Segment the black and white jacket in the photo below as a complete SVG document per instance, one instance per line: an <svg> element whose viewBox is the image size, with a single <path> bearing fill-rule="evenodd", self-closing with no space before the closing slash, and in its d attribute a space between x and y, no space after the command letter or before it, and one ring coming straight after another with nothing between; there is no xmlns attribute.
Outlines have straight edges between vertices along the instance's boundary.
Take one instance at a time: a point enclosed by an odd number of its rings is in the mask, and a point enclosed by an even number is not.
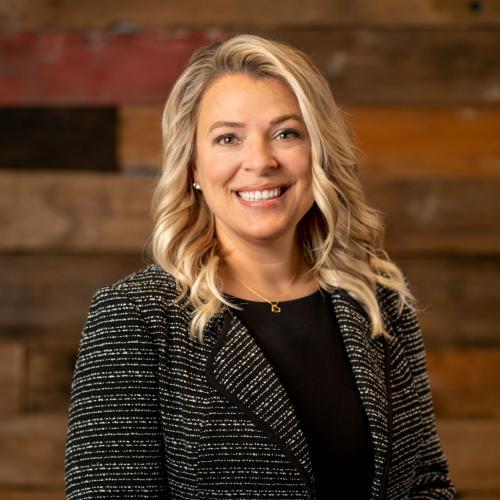
<svg viewBox="0 0 500 500"><path fill-rule="evenodd" d="M309 448L292 403L272 366L244 325L229 307L209 321L205 331L205 340L203 344L188 336L188 313L170 302L176 295L175 280L155 263L96 291L82 332L71 391L65 461L66 494L68 499L140 499L205 500L314 499L314 482ZM369 422L375 457L371 499L455 499L455 488L449 477L448 465L437 435L422 335L415 315L408 309L397 319L393 292L382 286L377 291L385 323L396 338L392 341L371 338L369 319L360 304L341 288L330 294L342 337Z"/></svg>

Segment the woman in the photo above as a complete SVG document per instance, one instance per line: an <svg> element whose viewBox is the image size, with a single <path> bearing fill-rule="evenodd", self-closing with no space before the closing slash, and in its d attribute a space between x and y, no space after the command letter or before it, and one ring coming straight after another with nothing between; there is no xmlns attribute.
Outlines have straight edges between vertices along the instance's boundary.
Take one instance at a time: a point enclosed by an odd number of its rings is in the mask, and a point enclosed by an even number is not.
<svg viewBox="0 0 500 500"><path fill-rule="evenodd" d="M422 338L406 277L382 248L383 224L379 213L367 205L357 175L356 154L345 123L325 80L305 54L282 43L251 35L241 35L196 51L171 91L163 114L163 166L152 200L154 227L151 243L153 264L96 291L81 338L72 387L66 453L66 489L68 498L273 499L450 499L456 495L436 430Z"/></svg>

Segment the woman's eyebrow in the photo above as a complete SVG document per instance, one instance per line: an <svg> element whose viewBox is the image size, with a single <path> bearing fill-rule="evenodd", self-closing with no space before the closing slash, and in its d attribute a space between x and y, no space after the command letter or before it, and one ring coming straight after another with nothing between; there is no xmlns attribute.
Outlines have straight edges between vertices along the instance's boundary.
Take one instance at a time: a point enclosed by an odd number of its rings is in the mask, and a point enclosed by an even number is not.
<svg viewBox="0 0 500 500"><path fill-rule="evenodd" d="M244 123L240 122L224 121L217 121L210 126L208 133L209 133L216 128L222 127L239 128L244 127ZM274 125L285 121L290 119L294 119L298 121L303 122L302 117L296 114L293 113L281 115L274 119L270 121L270 125Z"/></svg>

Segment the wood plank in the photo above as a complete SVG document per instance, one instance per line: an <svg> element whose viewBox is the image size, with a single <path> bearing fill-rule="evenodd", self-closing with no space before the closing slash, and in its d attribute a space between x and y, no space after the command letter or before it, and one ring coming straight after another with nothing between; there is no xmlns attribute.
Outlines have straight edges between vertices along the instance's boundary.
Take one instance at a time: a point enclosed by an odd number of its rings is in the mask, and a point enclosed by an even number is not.
<svg viewBox="0 0 500 500"><path fill-rule="evenodd" d="M307 53L328 79L336 101L341 104L418 104L449 105L482 103L487 104L498 103L500 99L500 55L498 30L485 28L480 30L418 30L406 29L384 30L325 30L281 31L275 35L282 41L291 43Z"/></svg>
<svg viewBox="0 0 500 500"><path fill-rule="evenodd" d="M77 353L75 348L57 348L38 345L30 348L27 366L27 382L25 411L32 413L51 412L58 411L63 412L67 410L71 385Z"/></svg>
<svg viewBox="0 0 500 500"><path fill-rule="evenodd" d="M460 490L460 495L458 498L465 500L496 500L500 498L500 490L492 490L474 491Z"/></svg>
<svg viewBox="0 0 500 500"><path fill-rule="evenodd" d="M500 102L500 38L496 28L435 30L404 29L382 30L364 28L360 29L325 30L311 29L298 30L260 31L255 33L288 43L305 50L327 78L338 102L344 104L371 104L375 103L488 104ZM0 105L77 105L164 102L174 82L194 50L213 41L229 38L235 32L211 31L177 31L115 32L111 31L18 33L12 32L0 34Z"/></svg>
<svg viewBox="0 0 500 500"><path fill-rule="evenodd" d="M26 383L26 349L20 342L8 342L0 340L0 384L2 395L0 399L0 415L20 412L24 410Z"/></svg>
<svg viewBox="0 0 500 500"><path fill-rule="evenodd" d="M211 38L200 32L178 32L174 33L156 32L130 33L94 32L60 32L49 31L38 33L0 33L0 58L2 62L0 69L0 105L30 105L113 104L125 101L139 101L164 100L190 54L198 47L210 42Z"/></svg>
<svg viewBox="0 0 500 500"><path fill-rule="evenodd" d="M404 256L391 255L409 279L411 291L418 298L420 310L418 316L426 344L429 349L440 349L451 346L498 346L499 335L498 300L500 293L500 259L496 257L465 257L451 254L440 257L420 255Z"/></svg>
<svg viewBox="0 0 500 500"><path fill-rule="evenodd" d="M472 176L476 178L489 176L498 177L500 172L500 107L496 106L358 106L347 108L348 117L359 140L362 165L366 170L390 174L435 175L461 175Z"/></svg>
<svg viewBox="0 0 500 500"><path fill-rule="evenodd" d="M500 6L496 1L460 2L450 0L427 2L419 0L407 0L403 3L397 0L379 0L368 2L347 2L340 0L308 0L306 9L301 1L277 1L270 3L263 0L256 0L252 3L221 0L213 3L211 8L204 8L199 0L190 0L176 4L159 0L146 0L140 3L129 0L109 0L104 3L93 0L87 0L76 10L70 0L60 0L56 2L45 0L29 3L12 0L4 0L0 22L0 27L19 30L56 28L77 29L118 27L122 29L188 26L192 27L235 26L276 28L284 26L300 27L312 25L320 27L341 27L358 24L383 27L408 26L496 25L500 24Z"/></svg>
<svg viewBox="0 0 500 500"><path fill-rule="evenodd" d="M160 168L161 160L162 134L161 130L163 105L152 104L148 105L135 104L123 105L117 109L117 154L119 167L124 171L139 171L146 169L157 172Z"/></svg>
<svg viewBox="0 0 500 500"><path fill-rule="evenodd" d="M97 170L116 170L116 109L109 107L24 107L20 108L0 108L0 168L23 169ZM29 137L29 147L25 146Z"/></svg>
<svg viewBox="0 0 500 500"><path fill-rule="evenodd" d="M430 254L444 253L486 255L497 254L500 248L500 227L497 222L497 215L500 211L500 183L498 179L485 179L470 177L419 175L384 176L369 172L361 172L362 183L369 203L383 212L386 225L386 245L393 253L413 253L418 252Z"/></svg>
<svg viewBox="0 0 500 500"><path fill-rule="evenodd" d="M139 255L123 256L113 254L96 256L45 254L40 253L32 255L0 255L0 337L3 341L19 342L33 350L46 349L76 351L80 335L90 304L92 296L99 287L108 285L142 267L145 263ZM71 359L65 357L59 361L59 368L67 373L68 365L72 363ZM35 368L32 363L31 368L35 373L43 371L43 367Z"/></svg>
<svg viewBox="0 0 500 500"><path fill-rule="evenodd" d="M90 303L90 299L97 288L111 283L146 265L139 256L91 255L60 255L41 254L0 255L0 326L1 338L5 341L21 342L31 348L62 349L75 349ZM412 290L425 310L419 316L425 341L429 349L437 349L454 345L458 347L489 346L498 346L498 326L500 319L498 300L500 286L499 259L458 258L447 255L433 258L419 257L393 257L409 278Z"/></svg>
<svg viewBox="0 0 500 500"><path fill-rule="evenodd" d="M428 350L427 359L435 410L438 415L449 417L500 417L500 392L498 387L500 379L500 347L474 347L459 349L448 347L437 350Z"/></svg>
<svg viewBox="0 0 500 500"><path fill-rule="evenodd" d="M67 425L67 416L64 412L32 415L23 414L7 417L0 417L0 447L4 458L1 463L0 472L0 482L3 488L8 488L29 486L48 487L60 489L64 487L64 450L66 441Z"/></svg>
<svg viewBox="0 0 500 500"><path fill-rule="evenodd" d="M478 177L499 177L500 170L500 106L394 106L344 106L345 117L354 132L353 139L361 150L360 159L363 169L387 175L391 174L434 175L450 174ZM163 105L124 105L118 109L118 162L123 170L130 171L146 169L155 170L160 169L161 147L161 126Z"/></svg>
<svg viewBox="0 0 500 500"><path fill-rule="evenodd" d="M450 474L456 485L459 493L466 492L476 495L487 495L491 493L500 491L500 455L498 451L500 444L500 419L437 419L437 429L450 465ZM493 495L485 498L498 498Z"/></svg>
<svg viewBox="0 0 500 500"><path fill-rule="evenodd" d="M151 177L128 177L113 173L90 173L86 172L60 173L49 171L26 172L2 171L0 175L0 220L3 230L0 236L0 249L4 251L61 249L94 252L112 251L116 253L138 254L145 244L151 229L149 210L152 182Z"/></svg>
<svg viewBox="0 0 500 500"><path fill-rule="evenodd" d="M130 177L114 174L73 173L65 174L48 171L32 172L2 171L0 175L0 220L3 230L0 234L0 251L62 250L93 252L111 251L126 254L137 253L146 249L152 225L149 210L154 181L152 177ZM500 213L500 179L465 178L424 176L384 176L366 171L361 177L369 202L386 216L387 228L387 246L390 251L398 253L420 252L489 255L500 251L500 231L496 214Z"/></svg>
<svg viewBox="0 0 500 500"><path fill-rule="evenodd" d="M0 489L0 499L5 500L65 500L66 497L64 489L55 490L51 490L39 489L37 489L25 491L26 490L10 490Z"/></svg>

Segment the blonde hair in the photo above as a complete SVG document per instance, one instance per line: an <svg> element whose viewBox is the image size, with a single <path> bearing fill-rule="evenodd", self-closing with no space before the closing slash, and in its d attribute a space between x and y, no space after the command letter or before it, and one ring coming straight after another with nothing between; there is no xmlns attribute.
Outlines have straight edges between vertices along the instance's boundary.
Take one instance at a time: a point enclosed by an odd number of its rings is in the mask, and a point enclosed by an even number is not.
<svg viewBox="0 0 500 500"><path fill-rule="evenodd" d="M296 95L311 141L312 187L315 203L297 226L305 260L321 288L331 292L336 287L342 287L361 303L371 320L372 336L392 337L385 328L376 294L376 283L388 287L397 293L400 314L404 306L414 307L416 300L410 291L406 278L382 247L385 230L381 212L367 205L358 175L357 149L353 142L343 113L334 101L328 83L306 54L281 42L249 34L243 34L199 49L193 54L172 89L164 108L162 120L162 165L152 197L151 210L153 221L150 250L154 262L175 278L179 294L174 302L185 300L184 306L192 309L189 335L202 341L205 324L225 306L238 308L222 295L220 246L215 236L215 220L202 195L192 189L197 115L202 94L214 80L224 75L242 73L258 78L273 77L286 84Z"/></svg>

